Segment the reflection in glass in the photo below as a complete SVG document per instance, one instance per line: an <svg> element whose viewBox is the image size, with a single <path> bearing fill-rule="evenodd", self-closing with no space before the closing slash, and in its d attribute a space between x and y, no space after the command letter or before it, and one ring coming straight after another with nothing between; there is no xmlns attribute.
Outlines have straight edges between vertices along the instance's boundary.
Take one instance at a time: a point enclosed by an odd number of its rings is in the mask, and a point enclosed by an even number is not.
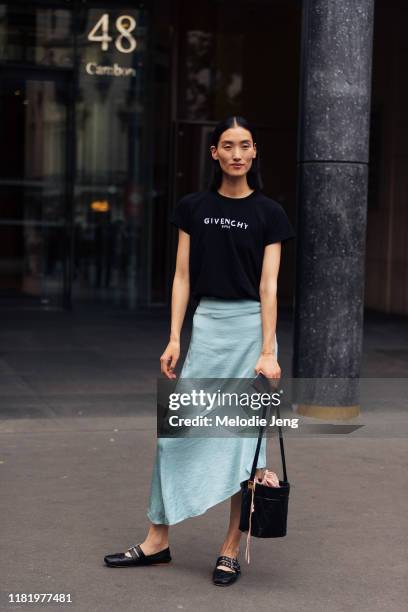
<svg viewBox="0 0 408 612"><path fill-rule="evenodd" d="M45 303L54 299L60 304L63 289L65 220L66 202L66 142L67 116L65 83L53 80L23 79L3 77L0 91L0 110L2 138L0 149L0 287L3 294L20 294L39 298Z"/></svg>
<svg viewBox="0 0 408 612"><path fill-rule="evenodd" d="M147 17L143 9L121 9L115 6L112 10L83 8L78 35L79 69L79 89L76 96L77 176L75 211L75 243L74 296L82 299L105 298L123 306L132 308L146 301L146 280L148 273L146 257L149 222L148 208L151 195L149 180L150 167L148 158L149 116L146 106L146 39ZM109 37L104 44L102 39L104 31Z"/></svg>
<svg viewBox="0 0 408 612"><path fill-rule="evenodd" d="M1 61L59 67L72 67L73 63L72 28L72 18L71 11L60 8L48 8L27 3L1 3L0 8L0 53Z"/></svg>

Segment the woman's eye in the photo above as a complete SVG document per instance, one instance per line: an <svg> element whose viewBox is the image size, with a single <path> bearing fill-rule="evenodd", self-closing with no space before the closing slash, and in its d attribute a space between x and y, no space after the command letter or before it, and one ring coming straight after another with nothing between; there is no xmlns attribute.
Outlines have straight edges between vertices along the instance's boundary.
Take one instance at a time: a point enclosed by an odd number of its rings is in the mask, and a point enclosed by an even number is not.
<svg viewBox="0 0 408 612"><path fill-rule="evenodd" d="M251 148L249 144L245 144L241 146L243 147L241 148L247 149ZM231 145L224 145L224 149L227 150L231 149Z"/></svg>

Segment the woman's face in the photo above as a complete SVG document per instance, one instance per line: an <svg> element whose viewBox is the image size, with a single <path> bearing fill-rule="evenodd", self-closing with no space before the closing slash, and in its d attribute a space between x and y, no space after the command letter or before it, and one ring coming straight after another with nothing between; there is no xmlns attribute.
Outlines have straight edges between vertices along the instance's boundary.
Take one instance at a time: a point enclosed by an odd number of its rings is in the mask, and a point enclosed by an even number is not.
<svg viewBox="0 0 408 612"><path fill-rule="evenodd" d="M253 143L251 133L243 127L235 127L225 130L221 135L217 147L211 145L211 151L213 159L218 160L222 171L232 177L238 177L246 174L251 168L253 159L256 157L256 144Z"/></svg>

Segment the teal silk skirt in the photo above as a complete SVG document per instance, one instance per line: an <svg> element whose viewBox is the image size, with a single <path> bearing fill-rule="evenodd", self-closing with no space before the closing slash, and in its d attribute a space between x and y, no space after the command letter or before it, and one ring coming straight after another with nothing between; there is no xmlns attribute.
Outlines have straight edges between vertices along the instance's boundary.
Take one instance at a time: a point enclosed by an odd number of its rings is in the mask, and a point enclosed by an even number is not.
<svg viewBox="0 0 408 612"><path fill-rule="evenodd" d="M203 514L208 509L232 496L240 490L241 482L249 479L257 441L256 437L233 436L225 438L211 437L158 438L154 463L147 516L152 523L173 525L187 518ZM260 301L247 299L233 300L206 297L201 299L194 313L190 345L179 378L253 378L256 374L254 369L261 352L263 339ZM263 437L257 467L266 467L266 438ZM278 347L275 336L276 352Z"/></svg>

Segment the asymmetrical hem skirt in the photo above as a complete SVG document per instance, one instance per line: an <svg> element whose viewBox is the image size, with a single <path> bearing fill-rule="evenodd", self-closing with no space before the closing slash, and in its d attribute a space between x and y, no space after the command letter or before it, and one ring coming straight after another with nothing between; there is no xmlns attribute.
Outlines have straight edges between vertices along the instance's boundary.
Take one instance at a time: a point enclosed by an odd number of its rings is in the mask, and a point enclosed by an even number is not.
<svg viewBox="0 0 408 612"><path fill-rule="evenodd" d="M152 523L173 525L185 519L203 514L210 508L232 496L240 490L242 482L249 478L257 442L257 437L198 437L158 438L152 475L147 517ZM253 378L256 374L254 369L262 348L262 331L261 302L249 299L229 300L204 296L200 301L194 313L191 340L179 378ZM257 467L266 468L266 437L261 444ZM278 347L275 335L276 351Z"/></svg>

